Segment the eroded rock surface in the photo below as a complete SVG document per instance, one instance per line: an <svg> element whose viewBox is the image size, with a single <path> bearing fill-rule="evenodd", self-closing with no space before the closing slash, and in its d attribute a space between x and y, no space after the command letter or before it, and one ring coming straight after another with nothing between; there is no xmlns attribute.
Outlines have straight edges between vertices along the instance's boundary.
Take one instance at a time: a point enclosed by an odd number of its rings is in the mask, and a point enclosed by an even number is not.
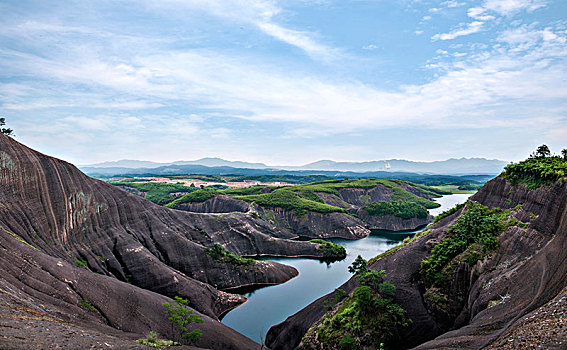
<svg viewBox="0 0 567 350"><path fill-rule="evenodd" d="M255 348L257 344L218 323L218 317L246 300L243 296L223 292L218 289L281 283L297 275L295 268L273 262L261 262L245 265L216 260L206 251L216 242L231 252L243 256L263 255L324 257L324 253L318 250L318 244L288 240L289 236L277 234L264 222L244 213L200 214L164 208L109 184L87 177L70 164L34 151L5 136L0 134L0 298L17 298L31 309L36 308L50 317L93 330L100 326L103 333L112 335L108 328L115 329L120 338L128 331L131 337L140 337L153 329L166 336L172 336L162 304L177 295L187 299L192 307L203 315L206 323L199 326L205 335L199 344L206 347L242 349ZM89 314L81 311L80 302L87 299L99 311ZM83 315L86 322L79 322L77 315ZM25 322L26 318L19 318L18 322Z"/></svg>

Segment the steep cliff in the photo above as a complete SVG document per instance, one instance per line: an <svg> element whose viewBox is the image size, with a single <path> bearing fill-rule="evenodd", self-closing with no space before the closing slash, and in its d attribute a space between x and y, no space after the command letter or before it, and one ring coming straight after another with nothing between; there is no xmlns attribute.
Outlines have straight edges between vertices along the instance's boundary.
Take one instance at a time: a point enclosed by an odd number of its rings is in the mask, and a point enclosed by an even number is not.
<svg viewBox="0 0 567 350"><path fill-rule="evenodd" d="M483 250L480 245L473 244L462 253L450 258L441 272L441 281L437 283L427 282L421 262L432 255L432 250L447 238L455 235L454 225L472 208L468 205L447 216L419 237L400 248L372 261L368 266L374 270L385 270L389 281L397 286L395 301L403 307L413 322L410 326L402 329L402 337L389 346L396 348L416 347L420 349L460 348L478 349L487 346L510 348L530 343L546 348L561 348L561 336L565 334L566 316L557 312L564 309L564 291L567 285L567 184L564 180L530 190L526 184L513 185L501 176L486 184L471 200L495 210L485 212L501 217L505 225L496 237L496 249ZM279 325L272 327L267 336L267 345L274 349L291 349L300 344L301 339L311 326L327 313L324 302L335 299L335 292L317 300ZM354 278L339 287L350 294L359 285Z"/></svg>
<svg viewBox="0 0 567 350"><path fill-rule="evenodd" d="M99 312L82 324L89 326L92 322L139 334L155 328L171 335L164 327L167 321L160 303L177 295L190 300L190 306L206 316L206 329L215 328L204 336L200 344L217 348L251 348L256 344L237 333L228 331L217 320L219 316L246 300L243 296L223 292L218 289L281 283L297 275L295 268L273 262L260 261L244 264L214 258L208 251L216 242L233 254L248 256L267 255L325 257L318 244L278 238L264 222L243 213L217 214L197 214L164 208L109 184L87 177L70 164L29 149L11 138L0 135L0 243L3 251L0 278L2 297L15 298L66 322L74 322L80 300L91 300ZM59 310L55 315L48 310Z"/></svg>

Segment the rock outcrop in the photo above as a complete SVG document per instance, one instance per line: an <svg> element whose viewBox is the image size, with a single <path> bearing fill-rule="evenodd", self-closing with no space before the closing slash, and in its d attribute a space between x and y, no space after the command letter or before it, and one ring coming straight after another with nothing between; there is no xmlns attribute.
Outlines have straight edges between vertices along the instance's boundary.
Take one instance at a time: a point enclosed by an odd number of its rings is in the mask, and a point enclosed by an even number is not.
<svg viewBox="0 0 567 350"><path fill-rule="evenodd" d="M429 234L422 236L370 265L373 270L386 270L389 281L397 286L396 301L404 308L413 322L408 328L402 330L402 336L395 346L399 348L416 347L422 349L458 348L479 349L489 345L495 348L514 348L515 344L528 344L528 338L541 348L563 348L567 317L558 311L564 309L567 278L567 182L559 181L549 187L543 186L530 191L525 184L512 187L504 177L498 177L485 185L472 199L491 208L510 209L513 217L523 224L509 227L498 236L498 249L472 266L458 264L452 271L445 288L447 298L440 304L433 298L425 296L426 287L420 272L421 261L430 255L432 246L447 236L449 226L455 222L462 213L463 208L434 225ZM299 345L302 338L309 328L327 312L324 302L335 297L332 292L314 302L282 323L271 328L265 341L271 349L292 349ZM339 288L351 293L358 284L353 278ZM528 330L536 330L532 335Z"/></svg>
<svg viewBox="0 0 567 350"><path fill-rule="evenodd" d="M421 218L416 217L408 219L404 219L393 215L385 215L381 216L371 215L363 208L366 204L374 202L391 201L393 192L392 188L382 184L378 184L370 189L360 188L341 188L334 193L315 192L323 203L343 209L347 212L320 213L315 211L309 211L298 213L294 210L277 207L260 206L255 203L251 203L224 195L218 195L203 202L192 202L180 204L177 209L191 212L208 213L217 213L240 212L254 213L255 217L265 221L273 231L280 231L274 235L289 238L326 238L359 239L368 236L372 230L404 231L413 230L426 225L432 221L432 216ZM404 190L419 197L431 200L431 196L423 193L408 183L400 181L395 184ZM266 192L271 191L266 187Z"/></svg>
<svg viewBox="0 0 567 350"><path fill-rule="evenodd" d="M29 149L11 138L0 134L0 246L2 250L0 270L0 296L6 300L16 298L28 308L58 320L82 327L102 327L103 333L132 332L137 336L152 329L172 337L161 303L177 295L188 299L191 306L206 318L205 325L200 327L205 334L199 345L215 348L254 348L257 344L219 324L218 317L246 300L243 296L223 292L218 289L282 283L297 275L295 268L273 262L260 261L245 265L215 260L207 251L216 242L232 253L243 256L263 255L324 257L317 244L290 240L284 235L275 234L266 223L243 213L213 214L198 214L164 208L116 187L84 175L72 165ZM98 311L93 315L80 312L80 300L89 300ZM78 314L86 316L85 322L74 323ZM114 328L117 332L109 332L108 327Z"/></svg>

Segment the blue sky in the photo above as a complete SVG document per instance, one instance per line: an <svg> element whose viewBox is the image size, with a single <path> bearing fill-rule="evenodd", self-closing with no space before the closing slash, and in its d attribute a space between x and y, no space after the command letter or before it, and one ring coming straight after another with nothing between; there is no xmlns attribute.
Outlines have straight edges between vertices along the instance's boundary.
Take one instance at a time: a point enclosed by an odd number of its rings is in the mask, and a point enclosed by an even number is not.
<svg viewBox="0 0 567 350"><path fill-rule="evenodd" d="M567 0L479 0L475 1L385 0L194 0L0 1L0 112L22 143L79 165L126 158L159 161L189 160L209 156L284 165L301 164L321 159L356 161L401 158L424 161L473 156L519 161L544 142L557 153L567 146Z"/></svg>

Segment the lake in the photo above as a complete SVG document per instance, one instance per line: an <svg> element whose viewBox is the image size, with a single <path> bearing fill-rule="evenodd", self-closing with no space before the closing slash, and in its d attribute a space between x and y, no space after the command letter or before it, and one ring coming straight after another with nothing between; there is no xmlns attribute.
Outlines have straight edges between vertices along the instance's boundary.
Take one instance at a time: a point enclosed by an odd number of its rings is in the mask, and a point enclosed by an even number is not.
<svg viewBox="0 0 567 350"><path fill-rule="evenodd" d="M273 258L268 260L275 261L295 267L301 273L297 277L283 284L261 288L249 293L245 294L249 299L246 303L229 312L221 322L260 343L270 327L283 321L315 300L338 287L351 277L348 268L359 254L368 260L399 244L406 237L410 237L419 231L403 232L396 232L375 230L367 238L356 240L333 239L332 241L345 247L347 251L347 256L344 260L328 264L317 260L296 258ZM453 207L457 204L465 202L471 194L454 194L437 198L436 202L440 203L441 207L429 210L432 215L437 215L441 212Z"/></svg>

